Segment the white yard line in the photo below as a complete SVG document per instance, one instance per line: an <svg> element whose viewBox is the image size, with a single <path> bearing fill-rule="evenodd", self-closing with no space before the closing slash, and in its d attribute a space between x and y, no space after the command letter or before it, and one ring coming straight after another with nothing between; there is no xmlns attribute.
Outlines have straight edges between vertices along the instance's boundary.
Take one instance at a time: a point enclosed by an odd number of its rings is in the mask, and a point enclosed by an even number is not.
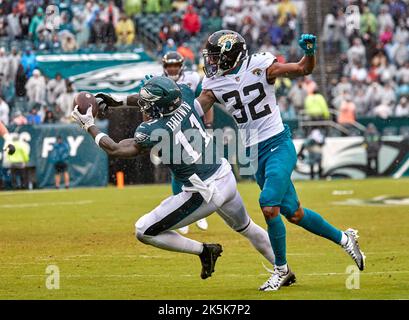
<svg viewBox="0 0 409 320"><path fill-rule="evenodd" d="M172 275L166 273L162 274L100 274L96 275L88 274L90 275L82 274L66 274L62 273L59 275L63 278L137 278L141 277L148 278L158 278L156 277L167 278ZM360 273L361 276L391 275L392 274L409 274L409 270L404 270L402 271L386 271L364 272ZM252 274L245 274L241 273L239 274L230 274L218 275L221 277L231 277L235 278L246 277L258 277L270 275L268 273ZM348 273L299 273L296 275L303 276L346 276L351 275ZM44 274L39 274L17 275L8 275L2 274L0 277L10 277L33 278L44 278L48 275ZM180 274L175 276L182 277L195 277L199 275L195 273L196 274Z"/></svg>
<svg viewBox="0 0 409 320"><path fill-rule="evenodd" d="M94 202L93 200L83 200L79 201L72 201L52 202L38 202L34 203L14 204L4 204L0 205L0 208L5 208L9 209L18 208L24 208L35 207L46 206L75 205L83 205L90 204Z"/></svg>

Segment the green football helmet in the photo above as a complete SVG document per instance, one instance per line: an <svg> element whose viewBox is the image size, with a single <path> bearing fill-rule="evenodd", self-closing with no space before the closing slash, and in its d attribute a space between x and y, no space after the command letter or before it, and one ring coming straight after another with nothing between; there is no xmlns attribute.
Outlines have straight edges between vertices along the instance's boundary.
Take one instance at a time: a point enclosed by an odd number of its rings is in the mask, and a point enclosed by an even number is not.
<svg viewBox="0 0 409 320"><path fill-rule="evenodd" d="M141 110L147 113L152 118L158 118L171 115L182 103L182 94L180 89L176 82L169 78L164 76L156 76L144 83L139 93Z"/></svg>

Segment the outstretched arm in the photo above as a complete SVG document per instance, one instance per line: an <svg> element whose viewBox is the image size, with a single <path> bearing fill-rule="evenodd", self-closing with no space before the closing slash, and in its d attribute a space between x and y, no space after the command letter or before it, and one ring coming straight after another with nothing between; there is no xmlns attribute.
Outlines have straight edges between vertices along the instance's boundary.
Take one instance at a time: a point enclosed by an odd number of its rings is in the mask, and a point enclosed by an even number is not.
<svg viewBox="0 0 409 320"><path fill-rule="evenodd" d="M269 83L274 82L276 78L281 77L296 77L303 76L311 74L314 69L316 62L315 54L314 56L304 56L299 62L295 63L286 63L282 64L277 62L272 64L267 70L267 78Z"/></svg>
<svg viewBox="0 0 409 320"><path fill-rule="evenodd" d="M316 62L315 52L316 50L316 36L308 34L303 34L300 39L299 42L300 47L304 50L305 55L299 62L295 63L286 63L282 64L277 62L272 64L267 70L267 78L270 83L274 82L276 78L281 77L296 77L303 76L311 74L314 69Z"/></svg>
<svg viewBox="0 0 409 320"><path fill-rule="evenodd" d="M86 131L93 137L97 145L103 149L107 154L114 157L123 158L132 158L138 155L142 152L141 146L136 143L135 139L125 139L117 143L110 138L107 134L103 133L98 129L94 123L94 119L92 113L92 107L89 107L86 114L82 114L78 111L78 107L75 107L72 113L72 118Z"/></svg>
<svg viewBox="0 0 409 320"><path fill-rule="evenodd" d="M141 153L141 148L133 138L121 140L118 144L114 141L107 135L102 135L98 142L98 144L108 155L119 158L133 158ZM94 125L88 129L88 133L95 139L101 133L99 129Z"/></svg>

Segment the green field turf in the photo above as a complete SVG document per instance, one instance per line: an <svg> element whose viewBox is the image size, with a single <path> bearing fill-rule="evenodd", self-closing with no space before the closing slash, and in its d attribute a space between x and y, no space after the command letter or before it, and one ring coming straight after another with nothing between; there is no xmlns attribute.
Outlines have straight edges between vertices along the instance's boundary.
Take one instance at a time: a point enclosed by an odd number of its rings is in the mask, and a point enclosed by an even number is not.
<svg viewBox="0 0 409 320"><path fill-rule="evenodd" d="M263 259L249 244L247 240L229 229L216 214L209 217L209 230L205 232L192 225L189 236L200 241L222 243L224 251L216 266L216 271L211 278L204 281L200 279L200 262L197 256L163 251L136 241L134 234L134 224L138 217L149 211L171 192L169 186L162 185L129 187L122 190L111 188L29 192L0 192L0 299L409 299L409 205L383 204L375 202L371 205L350 205L334 204L349 199L370 199L384 195L409 197L409 179L395 180L376 179L360 181L345 180L341 181L301 182L295 183L303 205L312 208L321 213L328 221L341 228L355 227L360 233L360 244L367 256L367 269L360 274L360 290L348 290L345 284L347 279L346 268L353 263L343 250L334 244L287 223L288 260L297 277L297 284L276 292L258 292L258 287L270 276L262 265ZM252 183L242 183L239 188L251 216L258 223L265 226L261 213L258 208L258 187ZM46 288L46 269L48 265L57 265L60 271L60 290L50 290Z"/></svg>

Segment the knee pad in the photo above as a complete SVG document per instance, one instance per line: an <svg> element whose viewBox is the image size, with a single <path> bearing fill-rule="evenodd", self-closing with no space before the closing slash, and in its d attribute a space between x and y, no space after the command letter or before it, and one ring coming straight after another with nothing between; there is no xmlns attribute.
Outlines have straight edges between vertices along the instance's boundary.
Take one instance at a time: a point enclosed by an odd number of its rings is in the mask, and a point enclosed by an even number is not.
<svg viewBox="0 0 409 320"><path fill-rule="evenodd" d="M299 202L292 201L284 204L281 207L280 205L280 210L283 215L288 219L292 218L295 214L299 207Z"/></svg>
<svg viewBox="0 0 409 320"><path fill-rule="evenodd" d="M275 188L270 187L266 187L261 191L259 199L259 203L261 207L269 207L278 206L279 204L276 199L277 195L277 194L274 189Z"/></svg>
<svg viewBox="0 0 409 320"><path fill-rule="evenodd" d="M146 230L148 227L146 224L146 218L147 214L145 214L145 215L138 219L136 223L135 224L135 235L138 240L145 243L144 240L145 240L147 236L144 234Z"/></svg>

